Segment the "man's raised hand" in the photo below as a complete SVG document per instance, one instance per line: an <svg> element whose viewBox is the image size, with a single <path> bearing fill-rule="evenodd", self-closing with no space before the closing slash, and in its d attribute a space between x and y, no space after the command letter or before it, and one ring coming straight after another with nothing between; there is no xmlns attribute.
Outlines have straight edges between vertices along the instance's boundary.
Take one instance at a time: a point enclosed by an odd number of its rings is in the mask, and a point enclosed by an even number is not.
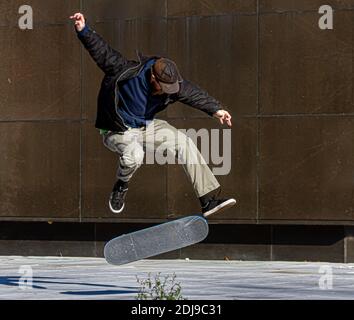
<svg viewBox="0 0 354 320"><path fill-rule="evenodd" d="M228 112L224 110L218 110L214 115L215 118L219 119L219 120L222 125L223 125L225 121L229 127L232 127L232 118L229 112Z"/></svg>
<svg viewBox="0 0 354 320"><path fill-rule="evenodd" d="M79 13L76 13L72 16L70 16L70 19L75 20L75 27L78 32L82 31L85 27L85 18L83 14Z"/></svg>

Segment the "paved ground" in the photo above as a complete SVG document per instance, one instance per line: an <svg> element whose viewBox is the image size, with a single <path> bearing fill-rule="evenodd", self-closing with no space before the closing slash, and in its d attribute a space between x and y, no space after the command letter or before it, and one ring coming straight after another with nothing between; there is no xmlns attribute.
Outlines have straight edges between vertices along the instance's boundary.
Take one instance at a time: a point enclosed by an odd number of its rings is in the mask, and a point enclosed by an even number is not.
<svg viewBox="0 0 354 320"><path fill-rule="evenodd" d="M148 273L156 274L160 272L164 276L176 273L177 281L181 283L183 296L189 300L214 299L220 300L241 299L354 299L354 265L315 263L259 262L202 261L160 260L147 260L121 267L112 266L107 264L104 259L80 258L31 257L0 257L0 299L114 299L135 300L140 286L135 278L148 279ZM32 268L33 274L32 289L24 290L20 288L21 278L26 279Z"/></svg>

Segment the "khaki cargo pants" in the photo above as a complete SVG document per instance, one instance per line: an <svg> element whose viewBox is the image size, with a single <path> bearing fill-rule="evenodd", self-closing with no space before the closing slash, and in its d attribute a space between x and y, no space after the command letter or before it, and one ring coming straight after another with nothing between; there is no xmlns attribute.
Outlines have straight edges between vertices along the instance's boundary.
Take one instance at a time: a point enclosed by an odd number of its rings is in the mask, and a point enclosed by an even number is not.
<svg viewBox="0 0 354 320"><path fill-rule="evenodd" d="M183 133L163 120L157 119L148 123L147 126L139 129L131 128L127 131L123 132L109 132L103 135L103 142L106 147L113 152L118 153L119 157L119 166L117 174L118 179L128 183L135 173L143 163L146 154L146 163L171 164L182 164L185 171L194 188L197 197L201 197L212 191L217 190L220 186L214 175L204 160L194 142Z"/></svg>

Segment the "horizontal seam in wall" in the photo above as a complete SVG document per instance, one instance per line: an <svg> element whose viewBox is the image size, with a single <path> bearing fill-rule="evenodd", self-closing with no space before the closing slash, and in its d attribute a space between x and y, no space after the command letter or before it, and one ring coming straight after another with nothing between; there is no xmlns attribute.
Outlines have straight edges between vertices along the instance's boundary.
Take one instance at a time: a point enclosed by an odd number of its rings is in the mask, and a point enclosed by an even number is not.
<svg viewBox="0 0 354 320"><path fill-rule="evenodd" d="M92 24L108 22L123 21L127 22L141 20L154 20L158 19L163 20L176 20L180 19L193 18L210 18L227 17L250 16L258 16L256 11L249 12L245 11L246 12L236 12L229 14L221 14L199 15L193 15L179 16L171 15L167 17L163 16L154 16L156 17L143 16L127 18L101 18L94 20L88 21ZM301 14L314 13L319 14L318 10L276 10L272 11L260 11L259 16L269 15L297 14ZM72 26L71 22L62 23L62 22L53 23L43 22L34 22L33 27L45 27L68 26ZM10 24L0 24L0 28L18 27L18 16L14 16L15 22ZM334 13L339 12L349 12L354 11L354 7L347 8L334 8L333 11Z"/></svg>
<svg viewBox="0 0 354 320"><path fill-rule="evenodd" d="M296 117L354 117L354 114L349 113L347 114L291 114L283 115L279 114L259 115L242 115L238 117L243 118L277 118Z"/></svg>
<svg viewBox="0 0 354 320"><path fill-rule="evenodd" d="M318 10L312 9L310 10L282 10L264 11L260 11L260 15L273 15L292 14L306 14L311 13L320 14ZM346 8L334 8L332 5L333 11L334 13L339 12L349 12L354 11L354 7ZM320 8L320 7L321 6L317 7Z"/></svg>
<svg viewBox="0 0 354 320"><path fill-rule="evenodd" d="M239 115L235 114L234 117L237 118L270 118L305 117L354 117L354 113L349 113L347 114L280 114L258 115ZM0 123L35 123L39 122L54 123L66 122L73 123L95 123L95 120L85 119L18 119L4 120L0 119ZM164 117L164 119L169 120L215 120L208 117Z"/></svg>
<svg viewBox="0 0 354 320"><path fill-rule="evenodd" d="M77 119L51 119L33 120L35 119L29 120L22 119L10 120L1 120L0 118L0 123L43 123L41 122L48 123L82 123L86 121L79 119L75 120Z"/></svg>

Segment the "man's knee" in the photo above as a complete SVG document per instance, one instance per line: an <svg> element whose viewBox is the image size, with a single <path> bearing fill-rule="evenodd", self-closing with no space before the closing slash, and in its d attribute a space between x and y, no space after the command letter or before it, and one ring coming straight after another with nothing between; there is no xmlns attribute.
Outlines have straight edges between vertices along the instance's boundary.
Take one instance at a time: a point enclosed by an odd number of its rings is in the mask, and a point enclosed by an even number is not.
<svg viewBox="0 0 354 320"><path fill-rule="evenodd" d="M180 165L181 164L186 164L187 162L190 164L206 164L206 163L202 155L197 146L192 138L186 135L179 137L178 142L176 148L176 157L178 160Z"/></svg>
<svg viewBox="0 0 354 320"><path fill-rule="evenodd" d="M192 139L186 135L179 135L178 138L176 145L176 151L177 149L178 153L185 154L187 150L191 150L195 151L197 148L193 140L194 139Z"/></svg>
<svg viewBox="0 0 354 320"><path fill-rule="evenodd" d="M144 158L144 152L142 148L137 148L133 150L126 150L122 156L121 155L120 161L121 165L126 167L133 168L138 168L143 164Z"/></svg>

